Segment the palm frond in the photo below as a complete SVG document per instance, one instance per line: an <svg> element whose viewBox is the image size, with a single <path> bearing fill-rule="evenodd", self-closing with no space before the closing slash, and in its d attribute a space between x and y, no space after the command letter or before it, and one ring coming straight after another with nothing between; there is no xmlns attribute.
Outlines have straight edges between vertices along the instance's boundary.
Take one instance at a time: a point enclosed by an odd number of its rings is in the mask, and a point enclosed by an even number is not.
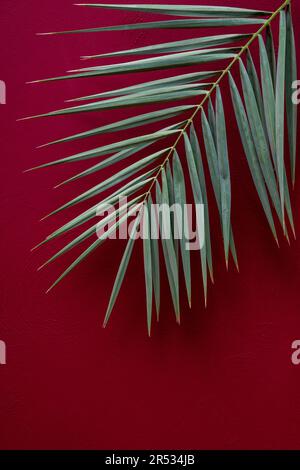
<svg viewBox="0 0 300 470"><path fill-rule="evenodd" d="M227 34L225 35L220 35L201 38L197 38L172 42L138 48L115 52L95 55L91 56L83 56L82 59L94 59L104 57L111 57L133 55L150 55L160 53L168 53L184 51L204 49L206 47L217 46L239 42L251 36L250 34Z"/></svg>
<svg viewBox="0 0 300 470"><path fill-rule="evenodd" d="M181 18L41 34L97 33L108 31L159 29L200 29L211 27L227 28L223 34L202 37L199 32L196 38L165 42L116 51L101 51L97 54L83 56L85 60L103 60L110 57L142 56L114 64L102 64L73 70L64 75L31 82L45 82L136 73L143 77L138 83L109 90L96 89L93 94L69 100L78 104L33 116L25 119L55 117L81 113L87 113L124 108L134 108L132 116L65 137L59 137L41 147L111 134L120 133L120 137L111 143L38 165L35 169L99 158L96 163L60 184L65 184L93 174L96 179L101 170L122 163L124 167L115 171L108 178L97 180L95 185L53 211L49 216L91 199L98 201L56 230L37 246L44 245L90 221L90 226L75 237L48 260L43 266L47 265L87 240L93 239L91 243L60 276L52 287L57 284L91 253L133 217L129 238L117 274L103 325L108 322L125 276L136 240L142 232L148 332L150 336L153 320L153 303L159 320L161 293L161 269L164 264L176 320L180 324L180 274L182 269L188 303L192 304L192 285L199 283L192 280L191 254L188 248L187 218L163 209L173 205L182 209L187 206L190 189L193 196L193 205L203 207L203 217L200 228L204 235L200 256L204 302L207 302L208 278L213 279L212 234L210 228L209 185L210 181L219 215L226 263L228 267L230 253L238 269L238 263L231 216L232 200L230 168L233 164L229 150L228 115L235 115L237 133L240 137L249 169L258 198L275 241L279 244L276 224L278 219L285 237L289 239L289 228L295 234L289 186L289 174L294 185L296 170L297 110L292 101L292 85L297 77L296 52L290 0L281 3L274 12L232 7L194 5L110 4L79 4L96 9L114 9L183 17ZM130 199L99 221L95 220L101 210L125 197ZM290 162L290 172L286 165L285 120L287 120ZM228 77L232 106L228 111L223 100ZM143 128L142 132L131 137L121 137L123 130ZM160 108L140 113L137 107L149 104ZM166 78L161 71L180 68L180 72ZM277 20L279 24L278 41L273 35L272 26ZM158 70L158 79L149 80L148 71ZM181 69L192 66L196 71L182 73ZM107 223L110 227L105 233L97 234ZM259 60L250 51L256 46ZM156 125L157 129L148 131L148 124ZM101 199L101 194L107 191L108 195Z"/></svg>
<svg viewBox="0 0 300 470"><path fill-rule="evenodd" d="M109 31L145 30L146 29L179 29L202 28L236 27L238 26L255 25L263 25L265 20L258 18L242 18L244 17L237 18L225 17L221 18L219 17L214 19L192 19L176 20L160 21L140 23L136 23L124 25L111 26L95 28L83 29L57 32L39 33L39 35L58 35L88 33L93 33Z"/></svg>
<svg viewBox="0 0 300 470"><path fill-rule="evenodd" d="M132 11L138 11L150 13L157 13L169 15L194 17L216 17L220 18L225 17L236 17L241 18L266 16L272 13L268 11L254 10L241 8L214 6L174 5L158 5L146 4L134 5L130 4L126 5L118 4L90 4L75 4L78 6L83 6L95 8L114 9Z"/></svg>

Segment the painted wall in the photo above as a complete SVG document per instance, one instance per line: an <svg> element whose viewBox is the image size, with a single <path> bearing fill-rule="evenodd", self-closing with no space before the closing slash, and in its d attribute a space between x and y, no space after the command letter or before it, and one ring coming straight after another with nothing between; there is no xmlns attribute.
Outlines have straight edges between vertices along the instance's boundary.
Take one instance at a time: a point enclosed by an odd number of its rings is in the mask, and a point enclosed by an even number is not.
<svg viewBox="0 0 300 470"><path fill-rule="evenodd" d="M27 1L2 0L0 6L1 79L7 85L7 104L0 106L1 191L1 294L0 339L6 343L6 365L0 365L0 447L4 449L21 448L92 448L96 449L163 448L239 449L244 448L299 448L300 405L299 400L300 368L291 363L292 342L300 338L300 310L299 289L300 241L291 241L290 248L281 235L279 250L272 239L249 174L233 120L228 125L233 193L233 222L240 266L239 275L231 264L228 274L225 268L216 209L212 209L212 230L216 235L214 241L215 286L210 286L208 308L204 310L198 256L193 261L193 307L190 312L183 297L182 304L182 324L180 328L174 321L167 284L164 278L161 323L154 326L152 339L147 338L141 247L136 248L120 297L108 328L104 330L101 325L124 243L112 242L104 246L49 295L45 295L45 290L75 254L71 253L45 271L37 273L36 269L60 244L30 254L30 249L61 223L77 213L77 209L40 223L41 217L97 181L96 175L62 189L52 190L53 185L82 168L74 166L23 174L23 169L113 140L113 136L36 151L36 146L71 133L91 128L130 114L129 110L19 123L17 118L58 108L67 99L140 80L142 76L103 78L38 85L25 85L26 81L57 75L80 66L80 56L191 36L197 32L130 32L94 34L82 36L36 37L36 32L145 20L145 14L87 10L72 6L72 1L63 0ZM299 233L300 184L298 171L298 183L292 197L297 229ZM250 8L274 9L280 4L279 0L252 0ZM298 44L300 37L300 4L294 0L294 18ZM214 4L249 7L247 0L215 1Z"/></svg>

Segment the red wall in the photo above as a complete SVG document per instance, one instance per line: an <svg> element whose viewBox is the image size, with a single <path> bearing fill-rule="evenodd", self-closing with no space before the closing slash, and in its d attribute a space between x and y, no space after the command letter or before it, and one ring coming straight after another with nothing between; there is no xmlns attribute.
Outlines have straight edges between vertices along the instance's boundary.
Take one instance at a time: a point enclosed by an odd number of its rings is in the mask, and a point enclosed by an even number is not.
<svg viewBox="0 0 300 470"><path fill-rule="evenodd" d="M30 248L78 210L39 223L42 216L97 181L97 175L59 190L52 190L53 185L78 169L74 166L23 174L23 170L38 163L62 157L91 146L92 141L35 151L35 145L110 121L129 112L103 113L20 123L17 118L58 108L66 99L128 83L128 77L118 77L40 85L25 85L25 81L56 75L80 66L79 55L132 47L197 33L155 32L124 32L62 37L36 37L35 32L144 20L146 15L80 9L67 0L23 1L1 0L0 11L1 62L0 77L7 85L7 106L0 106L1 174L1 298L0 339L7 343L7 365L0 367L0 447L4 449L19 448L93 448L97 449L162 448L240 449L245 448L299 448L300 405L299 400L300 368L291 364L291 343L300 337L300 308L299 291L300 241L292 241L290 248L281 236L279 250L273 241L253 187L233 122L228 125L233 191L233 223L240 264L240 275L231 264L228 274L224 265L218 220L213 209L213 231L217 233L214 243L215 287L210 286L208 308L204 310L198 257L195 253L193 310L189 311L183 298L181 328L174 321L167 284L164 278L161 323L154 326L152 339L147 338L145 319L143 274L140 246L135 252L120 297L108 328L101 327L106 306L124 244L113 241L104 246L49 295L44 293L49 284L75 254L71 254L39 274L36 269L58 245L30 254ZM279 0L252 0L251 8L274 9L280 4ZM298 231L300 200L299 181L292 197ZM298 44L300 39L299 2L294 0L294 18ZM250 7L247 0L215 1L214 4ZM93 139L93 144L108 142L118 136Z"/></svg>

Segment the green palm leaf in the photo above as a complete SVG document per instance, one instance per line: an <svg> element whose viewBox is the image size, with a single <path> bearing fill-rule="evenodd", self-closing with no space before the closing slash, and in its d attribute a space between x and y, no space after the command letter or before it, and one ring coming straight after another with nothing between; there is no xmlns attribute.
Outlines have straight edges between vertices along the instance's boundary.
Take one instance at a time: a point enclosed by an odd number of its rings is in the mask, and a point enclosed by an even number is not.
<svg viewBox="0 0 300 470"><path fill-rule="evenodd" d="M152 93L156 95L155 90L158 88L183 85L192 83L213 78L221 74L221 70L217 71L213 71L190 73L175 76L157 80L153 80L148 82L144 82L136 85L123 88L87 96L75 99L69 101L80 101L91 100L100 98L104 98L123 95L129 95L132 93L136 93L140 91L147 91L152 90ZM206 89L209 85L209 83L200 83L201 87ZM165 110L159 110L162 111L167 111Z"/></svg>
<svg viewBox="0 0 300 470"><path fill-rule="evenodd" d="M250 125L257 152L264 177L276 211L284 229L284 222L280 205L280 200L274 171L269 149L268 143L266 139L264 128L256 100L253 88L246 70L242 62L240 62L240 68L244 97Z"/></svg>
<svg viewBox="0 0 300 470"><path fill-rule="evenodd" d="M297 61L295 39L291 14L290 4L287 9L286 18L286 31L287 35L286 40L286 74L285 79L286 87L286 105L287 109L288 131L290 151L291 169L293 185L295 184L296 162L297 125L297 108L292 99L292 88L297 79Z"/></svg>
<svg viewBox="0 0 300 470"><path fill-rule="evenodd" d="M164 257L170 289L172 297L176 319L179 324L180 322L179 288L178 281L179 277L177 259L175 251L173 239L169 235L167 231L171 224L170 215L170 213L166 210L159 213L159 221L162 233L161 234L161 238ZM169 207L169 203L167 181L165 170L162 168L162 189L161 189L157 180L156 185L156 200L157 204L167 207Z"/></svg>
<svg viewBox="0 0 300 470"><path fill-rule="evenodd" d="M230 229L231 225L230 221L231 207L231 197L230 174L228 157L227 138L225 119L222 99L219 87L217 87L216 104L216 140L218 159L218 167L220 183L221 201L222 220L225 254L226 264L228 265L229 242L230 238Z"/></svg>
<svg viewBox="0 0 300 470"><path fill-rule="evenodd" d="M269 61L268 54L264 42L261 36L259 38L260 49L261 69L262 84L264 108L264 119L266 123L267 133L266 133L268 137L274 164L278 179L279 179L277 160L276 135L275 123L276 119L275 99L275 95L273 86L272 73L271 69L272 65ZM294 224L289 191L285 166L283 163L281 170L283 174L284 196L284 203L293 233L295 234Z"/></svg>
<svg viewBox="0 0 300 470"><path fill-rule="evenodd" d="M178 29L201 28L205 28L230 27L250 25L263 25L265 20L253 18L232 18L225 18L207 19L191 20L193 19L179 20L161 21L142 23L138 23L123 25L102 27L56 32L40 33L40 35L47 35L93 33L109 31L118 31L154 29Z"/></svg>
<svg viewBox="0 0 300 470"><path fill-rule="evenodd" d="M153 272L152 263L151 238L151 208L148 204L144 206L143 215L143 241L144 263L145 278L146 294L147 317L148 333L151 337L152 311L153 287L152 276L152 270Z"/></svg>
<svg viewBox="0 0 300 470"><path fill-rule="evenodd" d="M284 219L284 143L284 110L285 88L286 45L286 22L285 11L280 11L280 26L279 45L277 69L276 81L275 102L276 111L275 115L276 143L277 166L278 176L281 206L283 221Z"/></svg>
<svg viewBox="0 0 300 470"><path fill-rule="evenodd" d="M184 212L186 205L187 200L186 197L186 191L184 174L180 159L176 151L175 151L173 163L174 183L174 200L175 204L178 204L181 209L182 217L184 217ZM183 231L183 227L175 218L175 222L177 222L177 232L179 232L181 236L180 239L180 247L184 274L188 301L191 308L191 274L190 257L190 253L187 247L187 239L186 235Z"/></svg>
<svg viewBox="0 0 300 470"><path fill-rule="evenodd" d="M276 57L275 48L272 30L270 26L269 25L266 29L266 48L268 56L268 58L271 70L273 85L275 89L276 79Z"/></svg>
<svg viewBox="0 0 300 470"><path fill-rule="evenodd" d="M204 204L204 199L202 193L200 182L195 161L195 157L192 146L186 133L184 135L186 153L190 178L196 207ZM206 251L206 247L205 242L200 251L202 274L205 304L206 306L207 300L207 270Z"/></svg>
<svg viewBox="0 0 300 470"><path fill-rule="evenodd" d="M186 111L190 110L195 107L191 105L183 105L185 106L172 107L165 110L160 110L140 115L130 118L126 119L107 125L84 132L80 133L64 138L51 142L40 147L40 148L51 145L61 143L67 142L79 139L84 138L90 137L107 133L111 133L132 128L138 127L174 117Z"/></svg>
<svg viewBox="0 0 300 470"><path fill-rule="evenodd" d="M107 8L182 17L181 18L74 30L47 34L61 34L115 31L176 29L197 29L197 37L172 41L158 42L122 50L110 51L100 50L96 55L85 55L83 59L97 59L104 61L108 57L143 56L135 60L128 60L118 63L105 63L70 71L64 75L36 81L45 82L76 79L139 73L137 83L107 90L98 89L92 94L69 100L78 104L32 116L26 119L65 116L72 114L90 113L91 120L98 112L128 108L133 114L106 124L51 141L41 147L70 142L97 136L100 142L93 148L37 165L34 169L50 168L62 164L97 159L95 163L60 184L77 181L88 175L96 179L93 186L56 209L49 216L93 198L93 204L59 227L37 246L43 246L76 228L82 230L42 265L48 265L83 242L96 237L92 242L57 279L51 288L57 284L131 217L136 217L117 273L104 322L105 327L110 317L126 273L140 226L143 234L143 258L146 294L147 328L151 335L154 301L158 320L160 313L161 289L161 261L164 265L176 319L180 323L180 269L182 269L189 306L192 301L191 253L187 247L189 222L175 210L180 207L182 215L192 193L194 204L202 204L204 241L200 256L205 304L207 300L207 271L213 281L212 235L210 225L210 185L214 194L220 219L226 264L231 253L237 268L238 262L231 221L232 200L230 167L235 163L229 151L227 128L231 116L235 116L236 134L241 140L250 174L269 226L277 244L278 238L273 215L273 208L277 215L284 234L288 238L285 220L286 214L294 233L293 214L287 174L284 126L287 117L291 176L295 183L297 124L297 110L292 101L292 86L297 77L295 38L292 21L290 0L282 1L277 10L271 12L244 8L206 5L112 4L81 4L98 10ZM223 86L226 76L229 80L231 104L224 100L225 92ZM227 28L213 36L202 33L208 27ZM95 218L110 204L115 208L99 222ZM102 136L121 132L113 143L102 142ZM278 41L273 32L272 27L276 20L279 24ZM113 173L103 178L100 170L111 168ZM138 112L138 106L151 105L154 109ZM239 63L239 82L234 77L233 71ZM173 76L167 77L163 71L174 69ZM138 127L146 128L139 136L135 132ZM103 230L108 223L109 229L99 235L97 229ZM155 130L147 130L148 124L155 124ZM133 131L132 135L120 134L129 129ZM184 68L194 66L195 70L189 72ZM156 70L155 80L148 74ZM88 228L81 228L86 223L90 223ZM174 212L169 211L173 204Z"/></svg>
<svg viewBox="0 0 300 470"><path fill-rule="evenodd" d="M197 171L198 176L202 195L203 199L204 208L205 226L205 242L207 262L208 267L210 274L211 279L213 282L213 274L212 253L211 246L210 227L209 216L208 201L204 170L203 166L202 157L198 140L195 129L193 124L191 124L190 135L190 141Z"/></svg>
<svg viewBox="0 0 300 470"><path fill-rule="evenodd" d="M109 53L90 56L84 56L83 59L92 59L104 57L110 57L132 55L147 55L185 51L188 51L198 49L202 49L206 47L217 46L239 42L250 36L249 34L228 34L226 35L220 35L203 38L197 38L154 45Z"/></svg>
<svg viewBox="0 0 300 470"><path fill-rule="evenodd" d="M140 223L141 213L139 213L137 217L130 233L129 241L128 242L122 258L112 291L108 306L103 324L104 328L107 324L111 314L122 284L127 270L128 266L132 253L135 241L135 235L137 231L138 227Z"/></svg>
<svg viewBox="0 0 300 470"><path fill-rule="evenodd" d="M234 109L243 145L245 153L253 180L272 232L277 243L278 241L268 196L265 184L261 170L254 143L245 109L237 87L231 74L229 74L232 97Z"/></svg>
<svg viewBox="0 0 300 470"><path fill-rule="evenodd" d="M156 211L153 210L153 201L151 195L149 195L148 204L148 209L151 214L151 258L152 274L153 286L155 301L156 308L157 320L159 320L160 308L160 264L159 245L158 241L159 237L159 228Z"/></svg>
<svg viewBox="0 0 300 470"><path fill-rule="evenodd" d="M138 5L106 4L90 4L77 4L77 6L84 6L96 8L100 8L135 11L139 11L151 13L156 13L179 16L199 16L203 17L207 16L227 17L257 17L269 15L271 12L266 11L227 7L214 6L176 5L162 5L144 4Z"/></svg>

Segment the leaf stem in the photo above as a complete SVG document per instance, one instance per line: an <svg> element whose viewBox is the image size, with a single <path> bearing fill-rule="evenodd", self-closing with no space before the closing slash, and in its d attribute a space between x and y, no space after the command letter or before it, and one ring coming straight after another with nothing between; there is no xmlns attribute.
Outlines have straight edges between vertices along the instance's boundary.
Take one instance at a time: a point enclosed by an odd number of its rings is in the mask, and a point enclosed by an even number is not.
<svg viewBox="0 0 300 470"><path fill-rule="evenodd" d="M189 126L193 121L195 117L218 86L222 80L230 71L237 61L238 62L243 54L259 36L270 24L278 15L284 8L290 4L291 0L285 0L278 9L274 11L266 21L251 37L229 64L223 71L218 79L214 82L212 86L199 105L197 105L195 110L189 119L187 119L185 126L181 130L181 131L174 144L171 148L164 161L163 161L146 194L144 202L146 201L150 194L152 189L156 182L162 170L166 164L169 160L177 145Z"/></svg>

